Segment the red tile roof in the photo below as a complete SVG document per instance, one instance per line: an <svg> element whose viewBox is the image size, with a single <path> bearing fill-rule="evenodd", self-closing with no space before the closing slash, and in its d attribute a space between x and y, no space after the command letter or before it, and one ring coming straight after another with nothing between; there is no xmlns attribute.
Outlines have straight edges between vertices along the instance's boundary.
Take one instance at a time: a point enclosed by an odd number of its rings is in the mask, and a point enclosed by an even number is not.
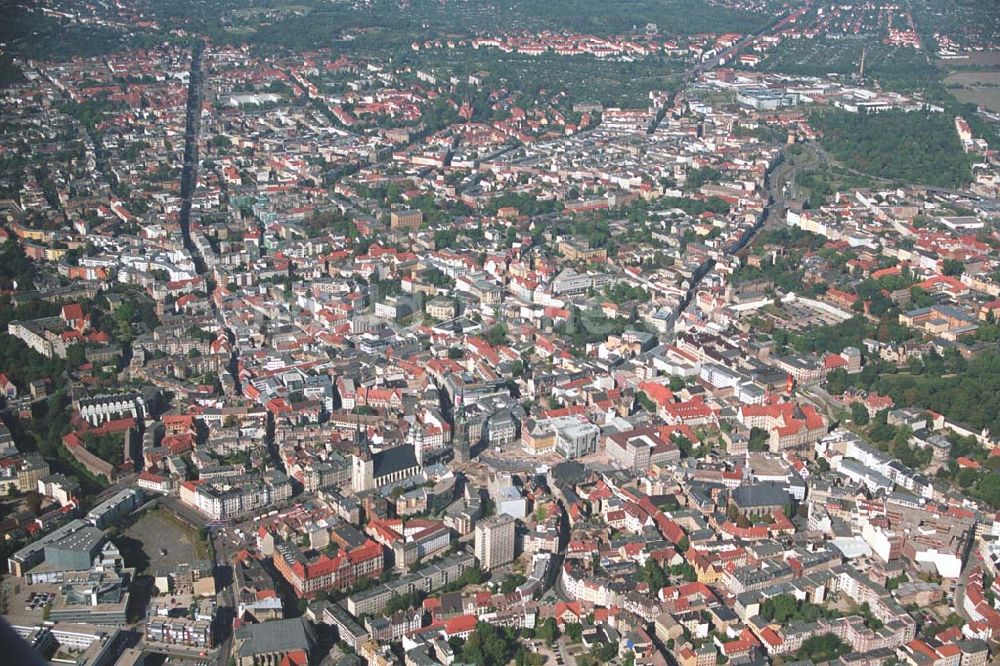
<svg viewBox="0 0 1000 666"><path fill-rule="evenodd" d="M446 620L444 627L445 635L452 636L475 630L478 619L476 615L462 615Z"/></svg>

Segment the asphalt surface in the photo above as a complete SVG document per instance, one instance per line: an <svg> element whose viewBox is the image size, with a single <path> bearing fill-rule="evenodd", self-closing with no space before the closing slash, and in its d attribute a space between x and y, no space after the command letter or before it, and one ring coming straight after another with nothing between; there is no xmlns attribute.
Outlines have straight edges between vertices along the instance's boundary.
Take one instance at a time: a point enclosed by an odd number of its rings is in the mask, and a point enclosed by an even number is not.
<svg viewBox="0 0 1000 666"><path fill-rule="evenodd" d="M216 660L219 666L227 666L232 648L233 642L232 624L237 610L233 589L234 585L234 577L232 567L227 555L223 537L218 530L213 530L210 539L214 550L215 568L215 574L217 589L221 589L217 596L218 609L217 614L217 635L221 640L217 648Z"/></svg>

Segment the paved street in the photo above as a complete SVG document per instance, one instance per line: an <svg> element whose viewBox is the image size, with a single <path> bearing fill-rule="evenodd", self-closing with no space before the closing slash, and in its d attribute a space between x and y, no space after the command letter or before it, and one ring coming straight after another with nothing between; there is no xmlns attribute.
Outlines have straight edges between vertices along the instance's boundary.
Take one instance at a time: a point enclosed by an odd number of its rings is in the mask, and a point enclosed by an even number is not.
<svg viewBox="0 0 1000 666"><path fill-rule="evenodd" d="M216 584L222 587L217 596L218 610L217 624L219 637L221 641L217 648L217 663L221 666L227 666L233 643L232 625L236 612L236 605L234 591L234 578L231 564L227 554L223 537L220 530L213 530L211 540L213 546L216 568Z"/></svg>

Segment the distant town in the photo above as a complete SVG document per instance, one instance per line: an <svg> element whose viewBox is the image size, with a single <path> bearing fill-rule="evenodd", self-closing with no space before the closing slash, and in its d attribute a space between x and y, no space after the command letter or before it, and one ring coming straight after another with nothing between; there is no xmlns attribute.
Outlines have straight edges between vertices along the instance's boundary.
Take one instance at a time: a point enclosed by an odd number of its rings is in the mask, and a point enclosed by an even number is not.
<svg viewBox="0 0 1000 666"><path fill-rule="evenodd" d="M174 0L159 4L44 1L11 6L0 32L0 535L6 566L0 581L0 627L16 634L39 664L255 666L538 666L772 664L979 666L1000 660L1000 82L1000 17L992 9L931 0L846 4L763 0L644 0L619 10L582 0L496 7L481 0L280 4Z"/></svg>

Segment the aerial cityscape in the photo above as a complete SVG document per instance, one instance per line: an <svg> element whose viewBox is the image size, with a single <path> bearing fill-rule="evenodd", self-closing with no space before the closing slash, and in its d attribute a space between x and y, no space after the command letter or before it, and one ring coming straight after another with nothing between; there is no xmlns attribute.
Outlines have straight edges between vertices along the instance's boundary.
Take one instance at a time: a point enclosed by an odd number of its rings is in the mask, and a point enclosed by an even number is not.
<svg viewBox="0 0 1000 666"><path fill-rule="evenodd" d="M0 5L0 583L0 663L93 666L586 666L839 665L980 666L1000 662L1000 11L994 0L617 0L135 0L8 0Z"/></svg>

